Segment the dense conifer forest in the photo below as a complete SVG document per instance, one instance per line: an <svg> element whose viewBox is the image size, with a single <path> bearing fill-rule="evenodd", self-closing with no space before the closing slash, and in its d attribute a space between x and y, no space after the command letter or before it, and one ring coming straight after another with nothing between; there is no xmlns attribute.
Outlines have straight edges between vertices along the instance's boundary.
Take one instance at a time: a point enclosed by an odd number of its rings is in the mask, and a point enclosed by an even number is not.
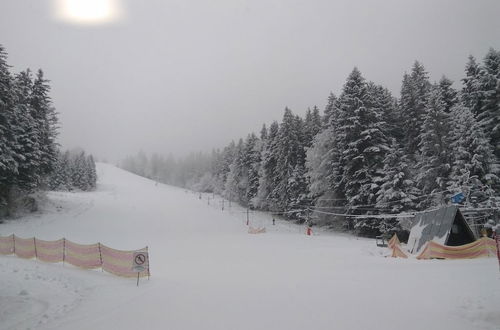
<svg viewBox="0 0 500 330"><path fill-rule="evenodd" d="M395 218L374 216L424 210L451 202L450 198L460 192L466 195L475 194L478 200L491 202L499 190L500 128L500 52L491 48L480 62L470 55L465 67L465 75L458 90L445 75L437 82L431 82L424 65L416 61L407 73L403 74L400 96L396 97L385 87L367 80L357 68L353 69L339 94L329 94L326 107L322 113L317 107L308 108L303 118L286 107L281 121L264 125L258 134L252 133L210 154L198 153L179 160L154 154L150 158L143 152L122 161L122 167L135 173L163 182L204 192L214 192L250 208L282 213L288 219L305 220L313 214L316 222L355 230L360 234L372 235L398 229L399 223ZM343 214L367 216L363 217L344 217Z"/></svg>
<svg viewBox="0 0 500 330"><path fill-rule="evenodd" d="M36 210L36 199L31 195L36 192L52 189L73 189L90 190L95 188L96 182L95 164L92 156L86 156L83 151L77 155L73 155L68 152L61 154L56 140L58 132L58 118L50 97L50 85L41 69L34 73L28 69L13 75L10 71L10 67L7 62L7 54L4 48L0 44L0 217L13 215L18 208L27 208L31 210Z"/></svg>

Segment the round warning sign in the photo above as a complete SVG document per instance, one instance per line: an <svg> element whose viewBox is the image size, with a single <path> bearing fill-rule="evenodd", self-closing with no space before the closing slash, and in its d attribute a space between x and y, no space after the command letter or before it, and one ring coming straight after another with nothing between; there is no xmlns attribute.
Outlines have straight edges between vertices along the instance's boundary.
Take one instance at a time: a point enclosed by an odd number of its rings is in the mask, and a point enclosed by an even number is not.
<svg viewBox="0 0 500 330"><path fill-rule="evenodd" d="M133 257L133 261L132 270L139 272L144 271L147 267L148 253L146 252L134 252Z"/></svg>

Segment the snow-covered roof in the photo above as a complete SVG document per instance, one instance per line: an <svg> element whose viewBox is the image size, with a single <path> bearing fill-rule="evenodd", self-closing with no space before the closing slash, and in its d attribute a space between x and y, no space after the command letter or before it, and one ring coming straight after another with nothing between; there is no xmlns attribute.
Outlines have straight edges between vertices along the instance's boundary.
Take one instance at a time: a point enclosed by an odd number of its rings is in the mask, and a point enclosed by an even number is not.
<svg viewBox="0 0 500 330"><path fill-rule="evenodd" d="M449 206L446 206L439 209L416 213L408 240L408 250L412 253L417 253L425 244L427 242L432 240L442 245L446 245L454 222L457 215L461 220L472 236L472 232L456 205Z"/></svg>

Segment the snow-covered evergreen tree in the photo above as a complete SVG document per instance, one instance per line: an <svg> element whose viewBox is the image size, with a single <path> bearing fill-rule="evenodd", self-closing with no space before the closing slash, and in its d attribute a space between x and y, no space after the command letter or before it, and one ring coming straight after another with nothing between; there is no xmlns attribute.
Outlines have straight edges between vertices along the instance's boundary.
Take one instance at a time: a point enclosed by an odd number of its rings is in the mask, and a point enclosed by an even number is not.
<svg viewBox="0 0 500 330"><path fill-rule="evenodd" d="M452 87L453 83L452 81L445 76L442 76L442 77L439 82L438 86L440 90L440 93L445 104L445 108L444 111L449 114L451 111L452 107L456 105L459 101L458 96L458 92Z"/></svg>
<svg viewBox="0 0 500 330"><path fill-rule="evenodd" d="M480 94L481 100L481 107L477 116L478 121L488 135L495 155L497 157L497 161L500 160L500 53L492 48L491 48L483 60L483 65L480 78L480 86L481 90Z"/></svg>
<svg viewBox="0 0 500 330"><path fill-rule="evenodd" d="M308 108L304 121L303 142L305 149L311 147L313 139L321 130L322 126L321 116L320 115L319 110L315 105L312 111Z"/></svg>
<svg viewBox="0 0 500 330"><path fill-rule="evenodd" d="M491 173L491 166L494 160L494 156L486 134L475 118L471 110L467 107L463 105L456 105L452 110L452 123L451 140L453 141L450 146L453 152L453 162L449 185L452 190L456 192L462 191L462 187L466 185L470 177L475 176L484 183L495 181L497 180L496 176Z"/></svg>
<svg viewBox="0 0 500 330"><path fill-rule="evenodd" d="M410 157L414 158L416 154L420 140L421 130L425 115L425 107L427 102L428 94L431 85L428 78L428 74L422 64L416 61L412 68L411 74L404 74L403 81L401 90L400 107L402 123L404 127L405 137L404 137L406 152Z"/></svg>
<svg viewBox="0 0 500 330"><path fill-rule="evenodd" d="M462 79L463 87L460 95L461 101L463 105L470 109L475 116L479 115L482 105L481 88L480 84L481 70L474 57L471 55L469 59L465 69L466 77Z"/></svg>
<svg viewBox="0 0 500 330"><path fill-rule="evenodd" d="M339 128L344 140L341 164L343 168L342 173L342 181L345 188L345 194L351 210L358 209L357 205L372 204L376 201L376 193L379 188L378 184L385 154L389 149L387 138L384 133L385 123L383 119L383 112L381 99L383 95L381 89L372 84L367 84L359 71L355 68L348 78L344 88L343 93L340 97L340 106L345 116L343 124Z"/></svg>
<svg viewBox="0 0 500 330"><path fill-rule="evenodd" d="M276 151L278 138L279 126L278 122L274 121L270 126L268 131L266 140L264 140L261 152L261 162L259 172L259 182L257 194L252 201L252 205L263 210L270 210L277 211L277 201L270 195L276 183L276 176L277 155Z"/></svg>
<svg viewBox="0 0 500 330"><path fill-rule="evenodd" d="M418 197L422 193L417 189L416 184L411 175L410 166L409 162L403 150L394 138L391 144L390 150L386 155L383 161L384 166L382 171L384 176L381 179L380 190L377 192L376 205L383 213L399 213L415 209L418 201Z"/></svg>
<svg viewBox="0 0 500 330"><path fill-rule="evenodd" d="M18 164L16 160L20 155L15 155L15 148L17 143L13 127L15 124L13 121L13 116L15 101L12 85L12 79L7 62L7 55L2 45L0 45L0 206L6 205L10 189L14 183L18 170Z"/></svg>
<svg viewBox="0 0 500 330"><path fill-rule="evenodd" d="M335 111L337 101L337 97L332 93L331 92L328 98L327 103L327 104L324 111L324 115L322 117L322 121L323 127L326 127L330 125L332 119L331 119L336 110Z"/></svg>
<svg viewBox="0 0 500 330"><path fill-rule="evenodd" d="M30 192L35 189L40 181L40 176L39 169L42 152L40 142L40 136L39 131L31 115L30 102L32 86L31 72L28 69L15 76L13 87L16 97L16 103L13 109L13 122L17 123L13 127L13 132L16 137L15 154L17 157L16 161L18 164L18 173L15 182L16 186L28 192Z"/></svg>
<svg viewBox="0 0 500 330"><path fill-rule="evenodd" d="M224 196L228 199L246 205L246 195L248 184L248 178L245 172L244 167L244 143L242 139L240 139L236 147L235 156L230 166L229 165L229 170L225 184Z"/></svg>
<svg viewBox="0 0 500 330"><path fill-rule="evenodd" d="M244 166L243 170L246 177L247 184L246 191L244 198L245 205L251 205L251 201L256 197L258 191L259 179L259 173L261 158L261 142L254 133L250 133L245 141L244 154L244 158L243 162Z"/></svg>
<svg viewBox="0 0 500 330"><path fill-rule="evenodd" d="M275 150L277 156L277 160L275 176L276 180L270 195L277 203L279 210L285 211L289 211L292 205L297 205L304 197L295 184L301 182L305 173L304 169L305 159L305 152L302 140L303 125L303 121L292 113L290 109L286 108L284 114L282 122L279 128Z"/></svg>
<svg viewBox="0 0 500 330"><path fill-rule="evenodd" d="M42 70L38 70L37 74L32 86L31 97L31 101L30 103L32 112L31 115L33 117L39 135L40 151L40 162L38 168L42 176L50 174L57 159L57 145L55 141L57 134L57 117L49 95L50 89L48 82L45 78Z"/></svg>
<svg viewBox="0 0 500 330"><path fill-rule="evenodd" d="M450 120L449 115L445 112L446 106L440 91L439 86L434 85L431 91L426 106L426 113L420 136L419 148L421 155L418 165L420 172L417 178L418 186L424 194L429 194L439 192L446 190L451 168L452 157L452 153L449 147L451 142L450 135ZM431 203L430 197L424 202Z"/></svg>

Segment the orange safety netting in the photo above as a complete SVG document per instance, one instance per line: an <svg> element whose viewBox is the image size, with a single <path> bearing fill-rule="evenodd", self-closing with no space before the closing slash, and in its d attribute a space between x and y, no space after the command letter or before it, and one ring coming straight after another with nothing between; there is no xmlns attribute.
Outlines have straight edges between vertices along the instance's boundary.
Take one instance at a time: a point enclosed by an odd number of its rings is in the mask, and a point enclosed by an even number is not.
<svg viewBox="0 0 500 330"><path fill-rule="evenodd" d="M401 248L399 239L395 233L392 238L389 240L388 245L389 248L392 249L391 257L395 258L399 257L400 258L408 258L405 252L402 251Z"/></svg>
<svg viewBox="0 0 500 330"><path fill-rule="evenodd" d="M259 228L255 228L250 226L248 230L248 233L253 234L255 234L266 233L266 229L265 227Z"/></svg>
<svg viewBox="0 0 500 330"><path fill-rule="evenodd" d="M495 256L497 252L495 242L494 240L486 237L479 239L474 242L465 245L457 246L445 246L432 241L428 242L424 249L416 259L430 259L434 258L457 259L487 257Z"/></svg>
<svg viewBox="0 0 500 330"><path fill-rule="evenodd" d="M115 275L126 277L136 277L138 274L137 270L133 270L134 262L134 253L139 252L149 252L147 247L138 250L128 251L117 250L103 245L100 243L83 245L72 242L63 238L55 241L47 241L34 238L21 238L14 235L4 237L0 236L0 254L7 255L14 254L23 258L36 258L45 262L66 262L75 266L87 269L101 268L106 271ZM147 259L143 265L143 269L138 273L141 277L150 275L149 268L149 259Z"/></svg>
<svg viewBox="0 0 500 330"><path fill-rule="evenodd" d="M388 247L393 248L393 246L398 245L400 245L400 242L398 237L395 233L391 239L390 239L388 243Z"/></svg>
<svg viewBox="0 0 500 330"><path fill-rule="evenodd" d="M395 257L404 258L408 258L406 254L401 250L400 245L394 245L392 248L392 252L391 257L397 258Z"/></svg>
<svg viewBox="0 0 500 330"><path fill-rule="evenodd" d="M36 251L36 258L45 262L50 262L55 263L60 262L64 260L64 239L60 239L55 241L48 241L36 239L35 241Z"/></svg>
<svg viewBox="0 0 500 330"><path fill-rule="evenodd" d="M0 236L0 254L7 255L13 254L14 252L14 235L9 235L11 236L3 237Z"/></svg>
<svg viewBox="0 0 500 330"><path fill-rule="evenodd" d="M131 261L133 260L133 256L135 252L147 252L147 247L140 250L130 251L125 251L113 249L101 244L102 262L102 268L103 270L119 276L128 277L137 277L138 273L139 273L139 276L149 276L149 262L148 258L143 265L144 270L139 272L131 269Z"/></svg>
<svg viewBox="0 0 500 330"><path fill-rule="evenodd" d="M75 266L88 269L92 269L101 267L101 256L99 247L99 243L86 245L78 244L65 240L65 254L64 261Z"/></svg>
<svg viewBox="0 0 500 330"><path fill-rule="evenodd" d="M14 235L14 253L19 257L23 258L27 258L27 259L36 257L35 238L21 238Z"/></svg>

